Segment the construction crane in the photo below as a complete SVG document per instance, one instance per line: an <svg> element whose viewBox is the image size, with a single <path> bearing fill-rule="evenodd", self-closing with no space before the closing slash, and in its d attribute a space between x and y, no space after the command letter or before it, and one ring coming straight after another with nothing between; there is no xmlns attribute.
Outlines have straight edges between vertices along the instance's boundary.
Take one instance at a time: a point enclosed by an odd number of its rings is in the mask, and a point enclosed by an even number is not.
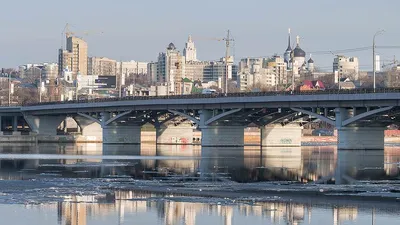
<svg viewBox="0 0 400 225"><path fill-rule="evenodd" d="M64 28L62 35L63 37L68 38L77 34L77 32L76 32L71 31L70 27L72 26L68 23L67 23ZM80 34L86 36L99 33L99 34L103 34L105 32L101 31L95 31L91 30L93 31L82 31L78 32Z"/></svg>
<svg viewBox="0 0 400 225"><path fill-rule="evenodd" d="M397 61L395 55L393 59L390 63L386 64L383 62L382 65L382 69L384 69L389 66L397 66L399 63L398 59Z"/></svg>
<svg viewBox="0 0 400 225"><path fill-rule="evenodd" d="M212 40L217 41L224 41L225 43L226 50L225 53L225 73L225 85L224 92L226 96L228 94L228 90L229 72L229 64L228 64L230 56L230 51L231 43L235 41L231 36L230 31L229 29L227 32L227 36L223 38L204 38L199 37L194 39Z"/></svg>

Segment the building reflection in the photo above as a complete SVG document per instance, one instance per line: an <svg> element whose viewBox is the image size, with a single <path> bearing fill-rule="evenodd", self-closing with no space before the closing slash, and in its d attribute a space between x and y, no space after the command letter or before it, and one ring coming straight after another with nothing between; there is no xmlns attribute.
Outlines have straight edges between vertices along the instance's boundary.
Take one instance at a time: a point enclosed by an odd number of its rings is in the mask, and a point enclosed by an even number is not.
<svg viewBox="0 0 400 225"><path fill-rule="evenodd" d="M249 204L245 203L232 205L223 205L216 203L188 202L173 201L173 196L143 192L125 191L117 191L112 195L102 196L98 197L90 196L67 196L66 201L58 203L53 207L57 207L58 217L58 224L67 225L85 225L94 218L112 217L117 219L114 224L120 224L124 223L127 216L150 213L156 214L160 223L167 225L173 225L177 224L194 225L198 223L203 217L210 216L219 216L220 223L217 224L232 225L234 217L258 217L273 224L286 224L295 225L311 223L313 215L313 205L288 202L265 202L253 204ZM358 207L339 206L323 206L323 208L330 210L334 217L326 217L326 224L339 225L349 221L355 221L358 216ZM150 198L154 200L147 200Z"/></svg>
<svg viewBox="0 0 400 225"><path fill-rule="evenodd" d="M132 145L70 144L42 144L38 145L20 144L0 144L0 154L23 154L28 156L32 154L39 155L45 154L58 155L61 157L43 158L38 157L19 159L0 158L0 179L23 179L49 175L53 176L94 178L109 177L129 177L137 179L189 179L193 180L210 179L215 181L230 180L238 182L283 181L331 183L344 184L356 182L360 180L374 180L395 179L399 177L400 150L396 148L388 148L384 151L338 151L332 147L308 147L276 148L243 147L231 148L218 148L187 145L165 145L157 146L153 144ZM64 156L74 156L72 159Z"/></svg>

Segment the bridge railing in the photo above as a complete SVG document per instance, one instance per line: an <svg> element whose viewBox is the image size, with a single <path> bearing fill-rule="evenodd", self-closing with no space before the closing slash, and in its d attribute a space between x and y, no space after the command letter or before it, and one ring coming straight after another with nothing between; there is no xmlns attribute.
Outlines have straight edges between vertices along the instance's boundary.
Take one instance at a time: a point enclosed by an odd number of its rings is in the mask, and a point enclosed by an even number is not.
<svg viewBox="0 0 400 225"><path fill-rule="evenodd" d="M85 103L92 103L105 102L118 101L141 100L171 99L176 99L213 98L241 97L249 97L272 96L282 96L305 95L331 95L354 94L360 94L383 93L400 93L400 88L383 88L374 90L372 89L346 89L336 90L332 89L326 90L290 91L281 91L259 92L245 92L229 93L226 95L222 93L212 94L201 94L179 95L150 96L130 96L118 98L101 98L80 100L64 101L45 102L32 104L26 104L26 106L31 105L43 105L62 104Z"/></svg>

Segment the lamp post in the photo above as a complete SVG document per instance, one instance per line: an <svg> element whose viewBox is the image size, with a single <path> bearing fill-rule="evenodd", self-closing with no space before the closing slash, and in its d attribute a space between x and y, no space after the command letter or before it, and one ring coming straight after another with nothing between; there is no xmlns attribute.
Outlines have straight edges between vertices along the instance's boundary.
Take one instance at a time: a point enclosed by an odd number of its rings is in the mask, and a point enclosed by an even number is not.
<svg viewBox="0 0 400 225"><path fill-rule="evenodd" d="M39 69L39 84L38 91L39 93L38 92L39 96L39 101L41 104L42 100L42 69L37 67L34 68Z"/></svg>
<svg viewBox="0 0 400 225"><path fill-rule="evenodd" d="M8 106L12 105L11 104L11 73L8 73Z"/></svg>
<svg viewBox="0 0 400 225"><path fill-rule="evenodd" d="M375 93L376 87L376 62L375 47L376 49L375 40L376 36L377 36L384 33L386 31L382 30L380 30L376 32L373 37L373 88Z"/></svg>

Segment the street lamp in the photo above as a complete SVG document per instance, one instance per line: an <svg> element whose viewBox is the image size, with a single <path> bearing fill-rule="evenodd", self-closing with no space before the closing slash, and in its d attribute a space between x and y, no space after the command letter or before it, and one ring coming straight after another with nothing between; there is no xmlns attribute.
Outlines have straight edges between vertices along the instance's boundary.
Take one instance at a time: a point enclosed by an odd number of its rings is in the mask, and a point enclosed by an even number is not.
<svg viewBox="0 0 400 225"><path fill-rule="evenodd" d="M42 102L42 69L38 67L32 67L32 72L33 74L35 69L39 69L40 73L39 74L39 81L38 90L39 98L39 102Z"/></svg>
<svg viewBox="0 0 400 225"><path fill-rule="evenodd" d="M12 105L11 104L11 73L9 73L8 76L8 106Z"/></svg>
<svg viewBox="0 0 400 225"><path fill-rule="evenodd" d="M376 36L383 34L386 31L382 30L380 30L376 32L373 37L373 88L375 93L376 87L376 62L375 47L376 49L375 40Z"/></svg>

